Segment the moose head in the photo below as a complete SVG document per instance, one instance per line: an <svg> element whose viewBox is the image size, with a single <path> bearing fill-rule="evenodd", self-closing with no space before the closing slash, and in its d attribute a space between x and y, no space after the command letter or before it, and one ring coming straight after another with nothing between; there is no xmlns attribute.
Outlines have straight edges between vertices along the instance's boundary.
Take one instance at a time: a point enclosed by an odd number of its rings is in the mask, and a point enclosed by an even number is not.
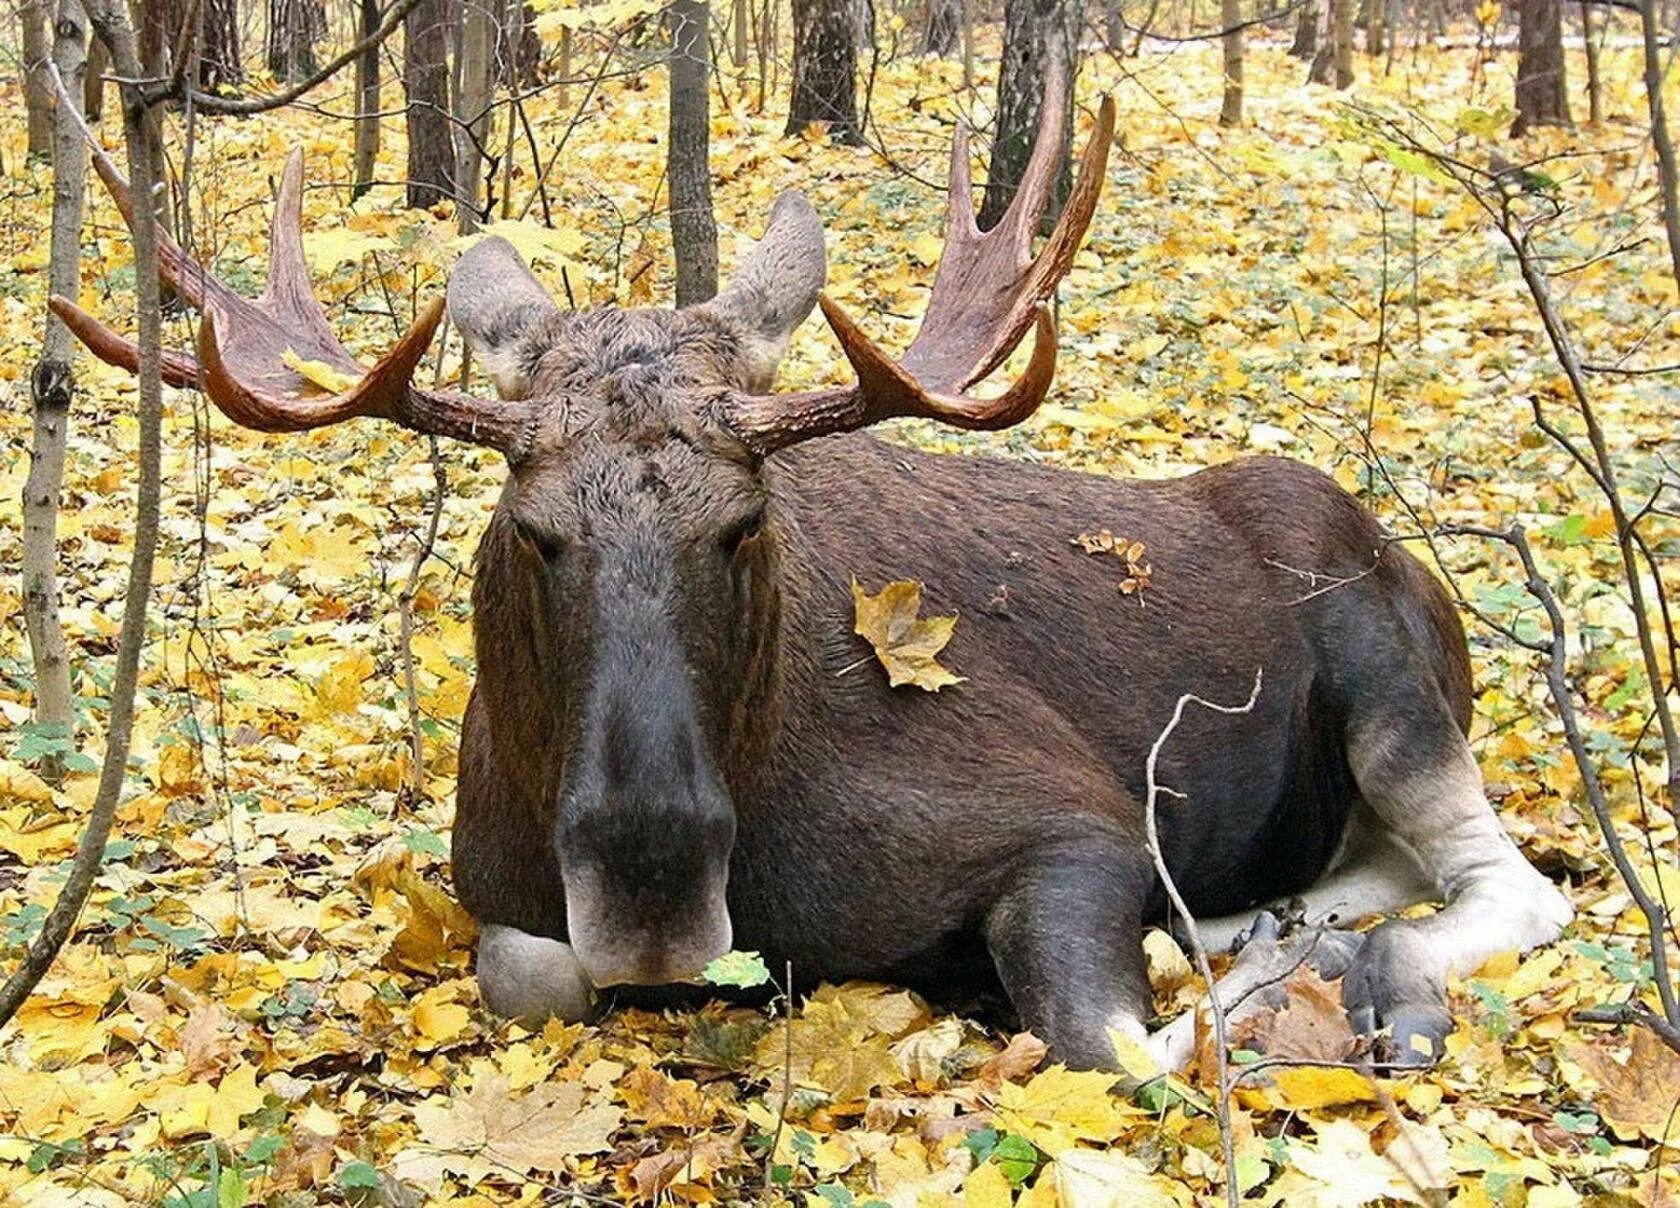
<svg viewBox="0 0 1680 1208"><path fill-rule="evenodd" d="M823 232L813 207L797 192L779 198L762 241L715 300L689 309L562 312L506 241L485 238L459 260L447 286L447 309L499 390L500 399L416 385L413 374L443 315L436 300L370 370L348 356L308 284L300 237L301 156L295 151L285 168L273 221L271 277L261 298L245 299L162 239L160 274L202 313L194 354L166 353L163 374L172 385L199 387L234 422L268 432L301 431L364 415L500 450L510 471L479 551L474 591L478 686L501 774L545 806L563 886L566 934L593 985L690 979L732 942L726 895L737 796L745 790L777 724L782 563L790 556L766 464L780 449L899 416L919 416L970 429L1001 429L1028 417L1046 395L1055 369L1055 329L1046 304L1074 258L1101 189L1114 119L1107 99L1058 223L1036 258L1030 248L1052 190L1061 139L1062 98L1048 95L1034 154L1006 217L986 234L974 222L966 131L958 129L951 159L949 229L922 327L901 359L891 359L821 292L825 274ZM855 377L847 386L776 394L772 379L793 332L819 301ZM136 346L60 297L51 305L94 353L132 370ZM1033 353L1017 380L992 399L967 393L1009 356L1032 328ZM323 393L287 364L299 357L321 361L358 379L342 394ZM96 150L97 167L126 216L133 202L115 167Z"/></svg>

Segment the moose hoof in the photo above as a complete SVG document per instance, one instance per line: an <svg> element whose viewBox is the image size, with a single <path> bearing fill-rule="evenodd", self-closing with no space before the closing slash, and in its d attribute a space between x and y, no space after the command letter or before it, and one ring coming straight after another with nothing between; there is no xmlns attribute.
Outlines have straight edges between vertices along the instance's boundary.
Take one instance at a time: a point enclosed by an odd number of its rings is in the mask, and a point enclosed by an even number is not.
<svg viewBox="0 0 1680 1208"><path fill-rule="evenodd" d="M494 1014L537 1027L551 1017L570 1023L583 1021L591 1015L595 993L570 945L559 941L529 934L511 927L492 924L481 928L477 952L476 972L483 1000Z"/></svg>
<svg viewBox="0 0 1680 1208"><path fill-rule="evenodd" d="M1240 953L1252 944L1271 945L1277 943L1281 936L1282 926L1278 917L1268 910L1262 910L1256 916L1249 926L1236 934L1232 941L1231 948L1232 953Z"/></svg>
<svg viewBox="0 0 1680 1208"><path fill-rule="evenodd" d="M1353 1028L1362 1035L1377 1036L1376 1055L1382 1060L1398 1065L1421 1067L1432 1065L1445 1053L1445 1042L1455 1026L1446 1006L1442 980L1432 972L1434 965L1415 952L1416 938L1388 923L1365 935L1365 943L1346 966L1342 995Z"/></svg>

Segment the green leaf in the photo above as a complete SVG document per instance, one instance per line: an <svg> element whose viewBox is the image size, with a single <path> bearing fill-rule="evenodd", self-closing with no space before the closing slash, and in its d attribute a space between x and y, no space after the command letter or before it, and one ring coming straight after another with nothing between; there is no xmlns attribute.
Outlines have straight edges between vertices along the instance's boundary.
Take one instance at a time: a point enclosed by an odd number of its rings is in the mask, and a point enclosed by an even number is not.
<svg viewBox="0 0 1680 1208"><path fill-rule="evenodd" d="M335 1177L340 1186L347 1189L354 1188L372 1189L380 1186L380 1177L378 1172L371 1164L361 1161L352 1161L340 1168Z"/></svg>
<svg viewBox="0 0 1680 1208"><path fill-rule="evenodd" d="M248 1198L249 1186L242 1171L229 1167L222 1170L217 1181L217 1208L244 1208Z"/></svg>
<svg viewBox="0 0 1680 1208"><path fill-rule="evenodd" d="M1036 1171L1041 1162L1041 1154L1032 1143L1021 1137L1006 1133L998 1142L990 1157L1013 1186L1020 1186Z"/></svg>
<svg viewBox="0 0 1680 1208"><path fill-rule="evenodd" d="M762 985L770 980L769 971L759 954L755 952L731 951L713 960L704 970L702 976L711 985L750 988Z"/></svg>
<svg viewBox="0 0 1680 1208"><path fill-rule="evenodd" d="M829 1183L813 1187L813 1193L833 1208L855 1208L856 1204L855 1195L848 1189L839 1183Z"/></svg>

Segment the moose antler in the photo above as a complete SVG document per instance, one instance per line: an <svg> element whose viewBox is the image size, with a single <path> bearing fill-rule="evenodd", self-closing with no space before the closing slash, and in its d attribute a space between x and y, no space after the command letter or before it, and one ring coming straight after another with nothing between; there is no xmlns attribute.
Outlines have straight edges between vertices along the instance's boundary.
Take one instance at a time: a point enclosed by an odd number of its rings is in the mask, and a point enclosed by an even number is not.
<svg viewBox="0 0 1680 1208"><path fill-rule="evenodd" d="M254 301L241 296L186 255L164 231L159 233L159 276L202 313L195 355L165 349L162 370L170 385L199 387L234 422L260 431L283 432L317 428L359 416L381 417L417 431L458 438L497 449L515 459L525 451L535 415L528 405L485 400L458 392L421 389L411 379L443 315L443 300L434 300L372 369L359 364L336 339L324 308L312 292L303 254L301 230L302 155L295 149L287 161L272 221L270 274L264 293ZM135 372L139 361L136 345L61 296L53 296L49 304L93 354L112 364ZM131 229L134 203L127 183L108 156L96 145L92 154L98 172ZM287 362L314 361L357 380L341 393L324 392Z"/></svg>
<svg viewBox="0 0 1680 1208"><path fill-rule="evenodd" d="M980 233L974 215L966 127L959 123L953 146L949 183L949 227L919 334L895 363L825 294L819 302L857 378L852 386L780 395L730 395L723 407L728 424L761 456L813 437L856 429L895 416L923 417L978 431L1009 427L1030 415L1046 397L1056 367L1055 327L1045 304L1070 266L1091 220L1103 183L1114 124L1113 100L1105 96L1075 184L1052 233L1036 258L1031 253L1031 243L1049 200L1059 158L1065 94L1063 77L1055 73L1046 94L1034 149L1018 190L1002 220L988 232ZM964 392L1003 363L1031 327L1035 328L1032 358L1019 379L997 399L979 399Z"/></svg>

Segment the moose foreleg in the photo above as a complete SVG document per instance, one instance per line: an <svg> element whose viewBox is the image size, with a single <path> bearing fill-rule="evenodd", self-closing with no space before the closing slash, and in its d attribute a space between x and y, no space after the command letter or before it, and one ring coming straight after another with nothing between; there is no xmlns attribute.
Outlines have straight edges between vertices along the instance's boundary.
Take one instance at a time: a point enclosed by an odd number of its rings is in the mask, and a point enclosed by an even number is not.
<svg viewBox="0 0 1680 1208"><path fill-rule="evenodd" d="M594 991L570 945L547 937L536 936L505 925L489 924L481 927L477 949L476 974L485 1003L495 1014L537 1026L551 1017L570 1023L588 1019L593 1011Z"/></svg>
<svg viewBox="0 0 1680 1208"><path fill-rule="evenodd" d="M1371 931L1347 973L1343 995L1355 1024L1368 1032L1388 1026L1393 1059L1423 1064L1438 1058L1452 1026L1444 995L1448 976L1469 974L1496 953L1527 950L1557 939L1574 915L1568 899L1523 857L1484 796L1479 772L1468 744L1447 719L1414 713L1397 724L1379 721L1354 728L1347 752L1362 795L1382 824L1414 850L1437 882L1444 908L1426 918L1390 920Z"/></svg>
<svg viewBox="0 0 1680 1208"><path fill-rule="evenodd" d="M1117 1056L1108 1032L1111 1028L1139 1037L1151 1009L1151 994L1142 948L1142 912L1151 870L1147 858L1099 835L1094 841L1055 847L1038 854L1013 889L988 912L984 934L999 976L1025 1027L1049 1043L1051 1059L1078 1068L1114 1069Z"/></svg>

